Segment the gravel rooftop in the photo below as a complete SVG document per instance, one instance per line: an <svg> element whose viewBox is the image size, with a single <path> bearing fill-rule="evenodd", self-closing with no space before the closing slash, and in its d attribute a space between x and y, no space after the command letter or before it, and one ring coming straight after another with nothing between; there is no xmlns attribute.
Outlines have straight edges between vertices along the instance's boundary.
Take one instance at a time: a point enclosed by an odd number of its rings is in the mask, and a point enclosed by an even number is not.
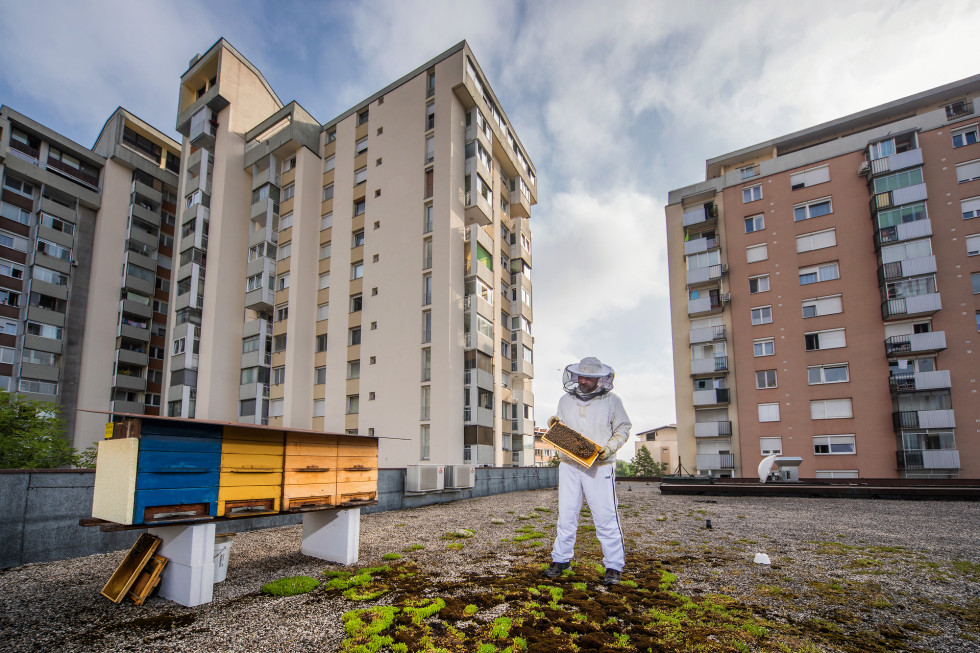
<svg viewBox="0 0 980 653"><path fill-rule="evenodd" d="M974 502L898 501L854 499L663 496L655 483L619 481L619 501L628 550L623 579L656 589L659 578L647 578L650 568L662 568L677 576L671 591L697 601L720 596L767 620L770 635L741 645L714 638L698 650L691 641L660 641L654 650L864 651L891 650L953 652L980 651L980 511ZM234 539L226 581L215 585L213 602L191 609L155 596L139 607L127 600L115 605L99 593L124 556L124 551L64 561L28 565L0 572L0 648L4 651L354 651L342 618L346 612L372 605L396 605L398 591L360 603L323 589L286 598L261 594L263 584L289 576L306 575L325 580L324 572L344 567L300 554L301 526L240 533ZM400 564L415 562L418 595L479 593L491 577L505 577L520 569L537 579L540 563L548 562L557 511L557 490L535 490L467 500L415 509L361 515L359 568L386 565L385 554L401 553ZM578 560L590 568L601 560L587 513L580 522ZM580 583L597 602L614 595L596 582ZM500 596L499 607L480 614L485 621L514 607ZM474 536L452 540L446 535L464 528ZM754 564L754 555L765 552L773 564ZM456 621L461 632L475 632L473 623ZM537 644L530 651L575 649ZM514 542L515 535L534 531L540 535ZM453 650L478 650L472 642ZM648 650L624 646L615 650Z"/></svg>

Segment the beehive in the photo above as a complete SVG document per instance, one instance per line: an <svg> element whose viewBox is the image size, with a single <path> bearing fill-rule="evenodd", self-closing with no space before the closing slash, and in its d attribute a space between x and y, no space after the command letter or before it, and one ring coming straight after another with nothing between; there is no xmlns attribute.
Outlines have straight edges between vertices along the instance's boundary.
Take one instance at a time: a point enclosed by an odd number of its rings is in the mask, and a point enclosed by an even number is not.
<svg viewBox="0 0 980 653"><path fill-rule="evenodd" d="M279 512L281 504L284 463L284 435L283 431L250 428L225 425L221 447L221 463L217 507L217 516L251 516Z"/></svg>
<svg viewBox="0 0 980 653"><path fill-rule="evenodd" d="M282 510L306 510L337 505L337 436L326 434L322 435L306 433L286 432Z"/></svg>

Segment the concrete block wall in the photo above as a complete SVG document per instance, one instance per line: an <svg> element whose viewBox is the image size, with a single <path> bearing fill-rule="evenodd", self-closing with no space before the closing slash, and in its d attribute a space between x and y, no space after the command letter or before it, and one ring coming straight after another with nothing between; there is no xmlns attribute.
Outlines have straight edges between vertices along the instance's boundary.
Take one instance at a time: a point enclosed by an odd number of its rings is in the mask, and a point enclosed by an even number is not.
<svg viewBox="0 0 980 653"><path fill-rule="evenodd" d="M0 569L32 563L60 560L130 548L142 530L134 530L105 533L96 527L78 526L79 519L90 517L94 484L94 470L0 470ZM449 490L409 496L405 494L405 469L381 469L379 473L377 505L362 508L362 514L411 508L509 492L558 487L558 469L550 467L523 467L519 468L477 468L475 488L462 490ZM239 532L298 524L302 522L302 515L281 515L217 522L219 532Z"/></svg>

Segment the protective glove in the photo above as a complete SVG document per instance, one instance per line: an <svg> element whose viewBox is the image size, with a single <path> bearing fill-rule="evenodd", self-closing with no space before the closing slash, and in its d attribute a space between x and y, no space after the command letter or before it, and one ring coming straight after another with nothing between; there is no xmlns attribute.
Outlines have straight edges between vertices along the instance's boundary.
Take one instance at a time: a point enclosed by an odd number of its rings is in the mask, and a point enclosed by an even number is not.
<svg viewBox="0 0 980 653"><path fill-rule="evenodd" d="M549 428L553 427L555 423L556 423L560 420L557 416L553 416L548 419L548 428Z"/></svg>
<svg viewBox="0 0 980 653"><path fill-rule="evenodd" d="M598 459L601 461L607 460L615 453L614 450L608 446L603 446L600 452Z"/></svg>

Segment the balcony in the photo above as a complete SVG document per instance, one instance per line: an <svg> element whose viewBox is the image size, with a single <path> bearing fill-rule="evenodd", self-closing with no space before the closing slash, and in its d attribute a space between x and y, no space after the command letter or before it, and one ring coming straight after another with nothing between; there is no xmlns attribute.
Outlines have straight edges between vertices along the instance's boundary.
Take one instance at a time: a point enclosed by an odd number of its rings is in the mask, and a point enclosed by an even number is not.
<svg viewBox="0 0 980 653"><path fill-rule="evenodd" d="M464 216L466 225L476 224L482 227L492 224L492 207L488 199L478 192L470 191L465 194L465 203Z"/></svg>
<svg viewBox="0 0 980 653"><path fill-rule="evenodd" d="M732 430L730 421L717 421L713 422L695 422L694 427L694 434L696 438L731 436Z"/></svg>
<svg viewBox="0 0 980 653"><path fill-rule="evenodd" d="M482 426L493 428L494 422L494 418L493 409L479 407L464 406L464 425Z"/></svg>
<svg viewBox="0 0 980 653"><path fill-rule="evenodd" d="M98 190L98 185L99 181L98 177L86 173L59 160L49 156L47 163L48 169L52 169L74 180L95 190Z"/></svg>
<svg viewBox="0 0 980 653"><path fill-rule="evenodd" d="M942 309L940 293L928 293L904 298L886 300L881 306L882 316L885 320L897 317L901 318L933 314Z"/></svg>
<svg viewBox="0 0 980 653"><path fill-rule="evenodd" d="M684 227L707 224L716 221L718 216L717 206L712 202L708 202L703 204L688 208L684 210L682 221Z"/></svg>
<svg viewBox="0 0 980 653"><path fill-rule="evenodd" d="M724 405L730 403L729 389L725 388L717 388L719 389L697 390L693 391L693 406L699 406Z"/></svg>
<svg viewBox="0 0 980 653"><path fill-rule="evenodd" d="M129 414L144 414L144 404L141 402L132 402L121 400L115 400L110 403L110 411L115 412Z"/></svg>
<svg viewBox="0 0 980 653"><path fill-rule="evenodd" d="M880 248L883 244L888 244L932 236L931 221L927 218L922 219L893 226L880 229L875 233L875 242L876 248Z"/></svg>
<svg viewBox="0 0 980 653"><path fill-rule="evenodd" d="M935 370L937 371L896 374L889 377L890 391L900 393L951 388L950 370Z"/></svg>
<svg viewBox="0 0 980 653"><path fill-rule="evenodd" d="M491 356L493 355L494 346L494 342L492 338L480 332L474 332L473 331L465 333L464 345L465 349L477 349L482 352Z"/></svg>
<svg viewBox="0 0 980 653"><path fill-rule="evenodd" d="M878 285L882 285L887 281L927 274L933 274L937 271L935 256L928 256L905 259L882 264L878 269Z"/></svg>
<svg viewBox="0 0 980 653"><path fill-rule="evenodd" d="M896 430L905 429L942 429L955 428L955 418L953 409L946 409L942 410L928 410L893 412L893 425Z"/></svg>
<svg viewBox="0 0 980 653"><path fill-rule="evenodd" d="M734 469L734 454L697 454L697 466L699 470L711 470Z"/></svg>
<svg viewBox="0 0 980 653"><path fill-rule="evenodd" d="M709 238L695 238L684 243L684 254L689 255L704 252L719 246L717 238L713 237Z"/></svg>
<svg viewBox="0 0 980 653"><path fill-rule="evenodd" d="M945 331L936 331L923 333L893 336L885 340L886 355L892 355L910 353L924 353L941 351L946 349Z"/></svg>
<svg viewBox="0 0 980 653"><path fill-rule="evenodd" d="M695 344L718 341L724 341L726 338L726 326L715 326L698 328L690 330L690 344Z"/></svg>
<svg viewBox="0 0 980 653"><path fill-rule="evenodd" d="M190 143L194 146L203 148L210 151L214 150L217 128L217 122L215 114L209 107L206 106L201 108L191 117L189 137Z"/></svg>
<svg viewBox="0 0 980 653"><path fill-rule="evenodd" d="M941 449L939 450L901 450L896 452L898 468L904 470L934 469L939 470L960 470L960 464L959 452L955 449Z"/></svg>
<svg viewBox="0 0 980 653"><path fill-rule="evenodd" d="M718 280L728 271L728 264L719 264L705 267L687 270L686 284L690 286Z"/></svg>
<svg viewBox="0 0 980 653"><path fill-rule="evenodd" d="M702 315L722 312L725 305L729 300L731 296L727 293L723 295L717 294L688 300L688 312L689 316Z"/></svg>
<svg viewBox="0 0 980 653"><path fill-rule="evenodd" d="M492 390L494 389L493 375L489 372L476 368L464 369L464 385L469 386L475 383L477 387Z"/></svg>
<svg viewBox="0 0 980 653"><path fill-rule="evenodd" d="M875 176L908 168L922 165L923 161L922 153L922 149L913 149L872 160L870 167L872 176Z"/></svg>
<svg viewBox="0 0 980 653"><path fill-rule="evenodd" d="M36 165L39 159L40 153L39 148L33 147L14 138L11 138L9 142L10 149L23 154L28 158L33 160L32 163Z"/></svg>
<svg viewBox="0 0 980 653"><path fill-rule="evenodd" d="M146 388L146 379L140 377L117 373L113 378L112 387L129 391L144 391Z"/></svg>
<svg viewBox="0 0 980 653"><path fill-rule="evenodd" d="M871 202L873 211L876 212L893 207L920 201L925 201L927 198L927 192L925 183L876 194L872 198Z"/></svg>
<svg viewBox="0 0 980 653"><path fill-rule="evenodd" d="M715 357L705 358L692 360L691 367L691 375L704 374L727 371L728 369L728 356L717 356Z"/></svg>

